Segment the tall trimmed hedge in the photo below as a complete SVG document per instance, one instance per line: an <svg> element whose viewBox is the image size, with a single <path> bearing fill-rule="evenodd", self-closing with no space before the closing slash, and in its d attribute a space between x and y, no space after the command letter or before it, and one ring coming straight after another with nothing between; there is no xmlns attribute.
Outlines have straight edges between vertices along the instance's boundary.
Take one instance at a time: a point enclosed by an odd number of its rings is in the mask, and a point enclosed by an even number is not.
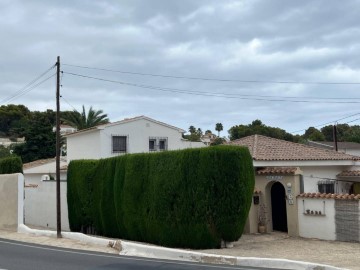
<svg viewBox="0 0 360 270"><path fill-rule="evenodd" d="M151 243L172 247L203 248L211 248L220 247L221 240L236 241L242 234L251 203L252 194L254 186L254 172L252 164L252 159L247 148L235 146L217 146L209 148L191 149L145 154L133 154L96 161L72 161L69 166L68 173L68 200L70 228L74 231L80 231L83 227L92 226L101 235Z"/></svg>
<svg viewBox="0 0 360 270"><path fill-rule="evenodd" d="M86 228L92 227L93 223L93 211L92 213L93 205L93 180L94 172L99 161L93 160L82 160L80 161L73 161L69 163L68 170L68 179L67 188L68 213L69 223L71 231L77 231L86 232Z"/></svg>
<svg viewBox="0 0 360 270"><path fill-rule="evenodd" d="M20 157L6 157L8 158L4 158L0 159L0 174L4 174L21 173L23 172L23 166L22 161Z"/></svg>

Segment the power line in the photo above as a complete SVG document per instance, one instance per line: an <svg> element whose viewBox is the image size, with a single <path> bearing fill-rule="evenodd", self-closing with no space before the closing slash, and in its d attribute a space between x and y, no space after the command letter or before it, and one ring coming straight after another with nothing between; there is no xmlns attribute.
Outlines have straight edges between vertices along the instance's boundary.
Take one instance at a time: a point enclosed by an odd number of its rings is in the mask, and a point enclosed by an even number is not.
<svg viewBox="0 0 360 270"><path fill-rule="evenodd" d="M353 120L352 120L345 123L343 124L347 124L360 120L360 118L358 118Z"/></svg>
<svg viewBox="0 0 360 270"><path fill-rule="evenodd" d="M72 105L62 96L59 97L66 102L70 107L72 107L74 111L78 112L78 110Z"/></svg>
<svg viewBox="0 0 360 270"><path fill-rule="evenodd" d="M66 74L84 78L102 81L108 82L135 87L148 89L167 92L187 94L191 95L206 96L218 97L227 98L247 100L265 101L276 102L281 102L304 103L315 103L338 104L355 104L360 103L360 101L322 101L300 100L274 99L262 98L262 96L250 95L231 94L221 93L217 93L201 91L187 90L174 88L170 88L148 85L131 83L120 81L112 80L80 74L69 72L62 71ZM281 98L286 98L285 96Z"/></svg>
<svg viewBox="0 0 360 270"><path fill-rule="evenodd" d="M34 88L38 86L49 79L53 76L56 74L54 74L52 75L39 83L38 83L34 85L33 84L48 73L49 71L55 67L55 65L52 65L51 67L46 70L34 79L27 84L21 89L16 92L10 96L0 101L0 104L3 104L10 101L27 93L34 89Z"/></svg>
<svg viewBox="0 0 360 270"><path fill-rule="evenodd" d="M317 81L313 82L295 81L276 81L254 80L249 80L227 79L210 78L200 77L189 77L185 76L167 75L147 73L124 71L110 69L85 66L69 64L61 64L67 66L85 69L99 70L109 72L119 73L132 75L149 76L153 77L172 78L179 79L198 80L207 81L230 82L250 83L269 84L302 84L325 85L360 85L360 82L331 82Z"/></svg>
<svg viewBox="0 0 360 270"><path fill-rule="evenodd" d="M1 101L0 102L1 105L5 103L15 99L24 95L28 93L37 87L56 75L56 73L53 74L41 81L27 89L25 89L21 91L15 92L17 93L9 97L4 99Z"/></svg>
<svg viewBox="0 0 360 270"><path fill-rule="evenodd" d="M355 113L357 114L354 114L338 119L334 121L329 122L322 124L314 126L312 127L316 127L315 128L327 125L332 124L339 121L355 116L360 114L360 113ZM292 133L296 133L301 131L305 131L307 129L303 129L299 130L296 131L290 132L292 135ZM353 122L360 119L360 118L353 120L345 123L345 124Z"/></svg>

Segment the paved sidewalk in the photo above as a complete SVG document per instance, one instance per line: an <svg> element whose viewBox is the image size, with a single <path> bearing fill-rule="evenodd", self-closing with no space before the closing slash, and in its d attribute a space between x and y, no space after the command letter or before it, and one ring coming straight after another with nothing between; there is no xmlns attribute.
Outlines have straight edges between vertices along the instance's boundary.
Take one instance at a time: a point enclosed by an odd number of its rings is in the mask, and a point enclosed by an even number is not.
<svg viewBox="0 0 360 270"><path fill-rule="evenodd" d="M330 265L350 269L360 269L360 243L350 243L330 241L324 241L320 240L289 237L283 233L273 233L269 234L243 235L241 239L234 243L234 247L222 249L204 250L198 251L200 252L221 255L247 257L278 258L310 262ZM75 240L67 239L58 239L54 237L38 236L2 230L0 230L0 238L8 239L32 243L69 248L109 253L118 254L119 251L109 247L87 244Z"/></svg>
<svg viewBox="0 0 360 270"><path fill-rule="evenodd" d="M109 247L106 247L84 243L80 241L69 239L63 238L57 239L56 237L38 236L31 234L18 233L13 231L0 230L0 238L19 241L24 242L51 246L67 248L83 250L101 252L107 253L118 254L119 252L113 248Z"/></svg>

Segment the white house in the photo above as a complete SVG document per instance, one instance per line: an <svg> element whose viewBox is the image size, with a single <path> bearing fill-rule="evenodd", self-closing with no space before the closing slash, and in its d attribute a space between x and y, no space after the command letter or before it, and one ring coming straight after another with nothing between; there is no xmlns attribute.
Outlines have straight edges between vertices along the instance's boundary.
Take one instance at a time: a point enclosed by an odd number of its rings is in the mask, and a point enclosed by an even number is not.
<svg viewBox="0 0 360 270"><path fill-rule="evenodd" d="M202 142L192 142L182 138L184 130L156 120L143 116L137 117L126 119L116 122L102 125L72 133L65 136L67 140L67 156L68 162L75 159L95 159L111 157L127 153L141 153L158 151L173 150L198 147L206 147Z"/></svg>
<svg viewBox="0 0 360 270"><path fill-rule="evenodd" d="M360 158L343 153L267 137L259 135L254 135L229 142L228 144L248 147L253 159L256 175L254 196L246 228L247 232L254 233L258 231L259 213L262 207L266 224L267 231L283 231L292 236L315 237L323 239L336 240L340 230L337 231L335 223L339 224L348 218L336 220L336 213L335 205L340 204L323 198L328 197L357 200L360 196L356 194L360 184ZM317 203L312 202L313 197L320 198ZM357 213L357 226L360 227L359 216ZM352 196L344 195L348 193L356 193ZM320 227L310 225L323 224ZM348 216L352 215L350 210ZM317 230L315 234L313 230Z"/></svg>
<svg viewBox="0 0 360 270"><path fill-rule="evenodd" d="M52 228L52 229L56 228L56 162L54 157L50 159L38 160L33 162L27 163L23 165L23 170L25 185L24 215L25 221L23 222L27 225L38 227ZM62 158L60 161L60 182L61 204L61 210L62 228L65 230L69 230L68 216L67 202L66 198L67 188L66 182L67 164L66 160Z"/></svg>

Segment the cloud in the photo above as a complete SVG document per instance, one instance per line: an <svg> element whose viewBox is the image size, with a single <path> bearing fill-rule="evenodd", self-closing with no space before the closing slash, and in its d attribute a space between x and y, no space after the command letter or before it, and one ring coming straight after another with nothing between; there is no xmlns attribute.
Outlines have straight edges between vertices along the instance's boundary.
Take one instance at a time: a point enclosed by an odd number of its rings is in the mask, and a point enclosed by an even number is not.
<svg viewBox="0 0 360 270"><path fill-rule="evenodd" d="M2 59L0 66L0 95L5 97L16 92L46 69L55 63L57 55L61 56L64 71L112 80L174 89L241 95L235 98L225 98L202 95L187 95L175 92L162 91L81 78L64 73L62 90L65 98L71 105L80 109L81 105L94 106L107 112L112 120L118 120L125 117L144 114L185 129L190 125L214 130L214 123L223 122L225 131L233 125L246 124L258 118L266 124L280 127L290 131L338 119L356 112L359 104L299 103L244 99L245 95L287 97L297 97L300 101L304 97L348 97L355 101L360 97L356 85L329 85L300 83L305 82L358 82L360 65L358 55L359 50L358 1L279 1L190 0L178 1L156 0L149 2L137 0L87 2L83 0L65 1L31 1L3 0L0 5L3 14L0 20L1 49ZM14 101L35 109L55 108L54 97L54 79L34 89L25 96ZM71 64L137 73L173 75L178 76L260 81L258 83L228 82L166 78L79 68L64 65ZM299 84L275 84L268 81L295 81ZM70 105L63 101L64 109L73 109Z"/></svg>

